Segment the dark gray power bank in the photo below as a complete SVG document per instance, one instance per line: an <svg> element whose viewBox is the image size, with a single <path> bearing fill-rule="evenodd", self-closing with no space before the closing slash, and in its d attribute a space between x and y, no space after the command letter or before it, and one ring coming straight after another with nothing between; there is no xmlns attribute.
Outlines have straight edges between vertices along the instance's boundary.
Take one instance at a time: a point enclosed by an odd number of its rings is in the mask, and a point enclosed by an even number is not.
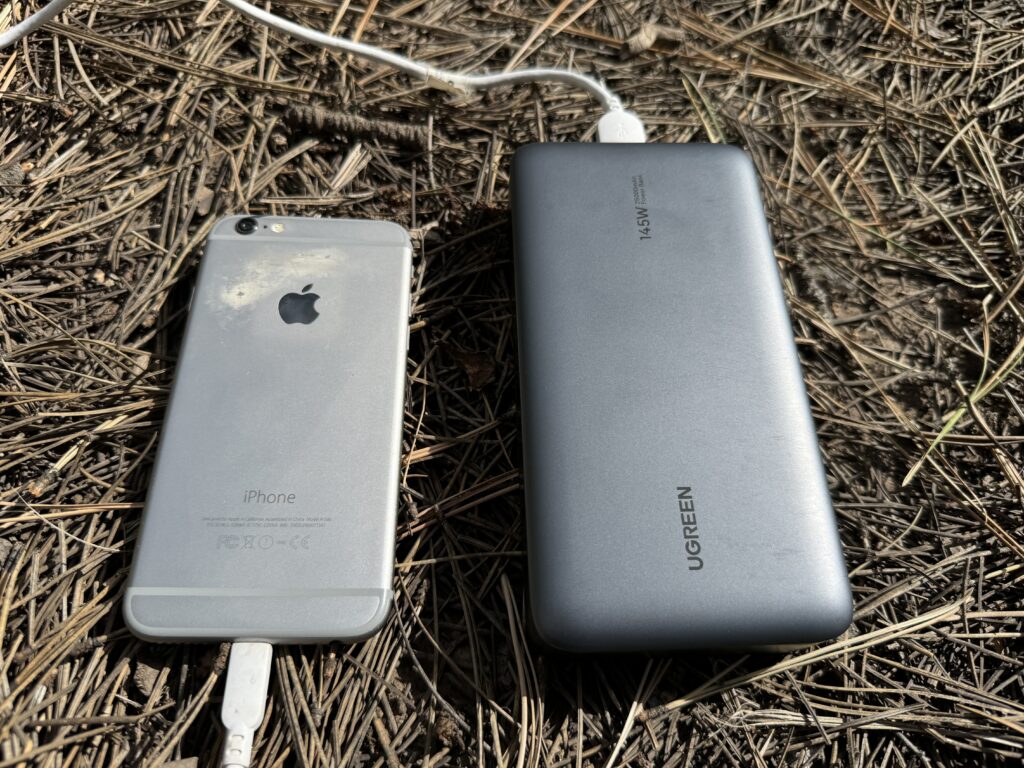
<svg viewBox="0 0 1024 768"><path fill-rule="evenodd" d="M523 413L530 595L535 630L550 646L569 651L653 650L798 644L832 638L851 622L851 593L790 324L752 163L740 149L723 145L535 144L515 153L512 180Z"/></svg>

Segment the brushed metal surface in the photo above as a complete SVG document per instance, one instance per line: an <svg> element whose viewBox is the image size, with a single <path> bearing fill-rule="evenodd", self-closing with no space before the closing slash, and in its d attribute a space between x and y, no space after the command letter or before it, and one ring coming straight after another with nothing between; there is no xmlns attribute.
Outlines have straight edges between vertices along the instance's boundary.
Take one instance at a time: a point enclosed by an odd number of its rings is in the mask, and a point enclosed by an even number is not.
<svg viewBox="0 0 1024 768"><path fill-rule="evenodd" d="M741 149L720 145L538 144L519 149L513 162L513 193L531 603L537 633L552 646L573 651L645 650L812 642L840 634L851 620L851 595L813 424L753 166ZM699 541L700 571L689 556ZM679 499L678 487L690 487L690 499Z"/></svg>
<svg viewBox="0 0 1024 768"><path fill-rule="evenodd" d="M161 437L125 603L125 615L134 632L149 639L257 639L294 642L360 638L374 632L390 608L405 376L411 250L406 232L397 225L381 222L259 217L261 229L253 235L237 234L234 217L218 222L207 243ZM285 293L301 293L311 283L319 316L309 324L283 322L278 308Z"/></svg>

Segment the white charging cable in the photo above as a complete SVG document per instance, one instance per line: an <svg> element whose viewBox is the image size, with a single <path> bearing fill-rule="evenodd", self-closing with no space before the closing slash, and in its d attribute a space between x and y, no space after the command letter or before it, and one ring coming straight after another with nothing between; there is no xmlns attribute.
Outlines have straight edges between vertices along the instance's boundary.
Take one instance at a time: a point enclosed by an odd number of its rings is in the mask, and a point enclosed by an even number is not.
<svg viewBox="0 0 1024 768"><path fill-rule="evenodd" d="M0 50L12 45L50 20L51 20L75 0L51 0L48 4L38 11L30 15L18 24L0 34ZM13 15L13 2L10 7Z"/></svg>
<svg viewBox="0 0 1024 768"><path fill-rule="evenodd" d="M620 100L601 83L587 76L561 69L530 69L492 74L463 74L431 67L374 46L318 32L261 9L244 0L219 0L224 4L255 21L288 34L298 39L326 48L344 51L426 80L429 84L445 89L467 92L527 82L559 82L579 87L595 96L606 110L622 110Z"/></svg>
<svg viewBox="0 0 1024 768"><path fill-rule="evenodd" d="M231 646L224 696L221 709L221 716L225 731L224 747L221 764L223 768L250 768L254 737L264 718L273 654L273 645L263 642L236 642Z"/></svg>
<svg viewBox="0 0 1024 768"><path fill-rule="evenodd" d="M591 94L600 102L605 112L597 126L598 140L606 143L643 142L647 139L644 125L637 115L624 109L618 97L604 85L595 79L569 70L553 68L534 68L491 74L464 74L428 66L374 46L316 31L261 9L244 0L218 0L227 6L259 23L320 47L347 52L425 80L429 86L462 92L472 92L501 86L541 82L557 82L577 87ZM10 46L54 17L74 0L51 0L47 5L9 30L0 34L0 49Z"/></svg>

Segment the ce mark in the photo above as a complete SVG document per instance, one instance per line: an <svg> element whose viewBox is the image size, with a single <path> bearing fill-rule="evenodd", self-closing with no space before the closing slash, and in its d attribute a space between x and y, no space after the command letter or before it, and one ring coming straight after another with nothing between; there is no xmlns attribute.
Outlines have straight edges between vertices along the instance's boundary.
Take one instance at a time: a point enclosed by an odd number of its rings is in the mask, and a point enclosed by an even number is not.
<svg viewBox="0 0 1024 768"><path fill-rule="evenodd" d="M288 542L289 549L296 550L309 551L310 547L310 541L311 537L308 535L303 536L299 535L294 535Z"/></svg>

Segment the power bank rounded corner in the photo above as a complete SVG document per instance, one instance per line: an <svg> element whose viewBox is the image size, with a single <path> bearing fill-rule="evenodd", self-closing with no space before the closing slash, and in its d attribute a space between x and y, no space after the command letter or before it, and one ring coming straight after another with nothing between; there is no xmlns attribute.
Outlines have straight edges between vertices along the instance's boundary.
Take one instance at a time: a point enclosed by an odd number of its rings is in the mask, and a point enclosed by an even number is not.
<svg viewBox="0 0 1024 768"><path fill-rule="evenodd" d="M836 574L822 594L821 601L808 616L808 636L803 642L810 643L820 642L834 639L848 630L853 621L854 610L852 594L844 567L841 573Z"/></svg>
<svg viewBox="0 0 1024 768"><path fill-rule="evenodd" d="M561 599L565 594L557 590L535 589L531 583L528 608L530 621L529 626L531 635L543 645L552 650L569 653L585 653L594 649L589 646L593 639L601 637L602 633L589 627L583 616L577 615L578 605L571 601L567 602Z"/></svg>

